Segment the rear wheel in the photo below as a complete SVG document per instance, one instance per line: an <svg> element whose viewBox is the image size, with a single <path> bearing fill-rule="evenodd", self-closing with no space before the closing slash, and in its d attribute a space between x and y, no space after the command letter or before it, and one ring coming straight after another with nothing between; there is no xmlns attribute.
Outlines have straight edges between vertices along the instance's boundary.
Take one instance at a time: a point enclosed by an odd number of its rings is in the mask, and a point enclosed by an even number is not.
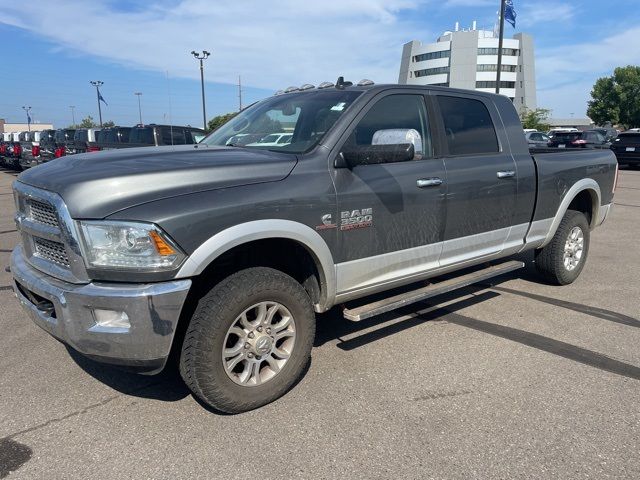
<svg viewBox="0 0 640 480"><path fill-rule="evenodd" d="M199 302L186 333L180 361L180 372L186 383L196 396L215 409L229 413L241 413L269 403L286 393L302 375L309 361L315 333L315 317L309 297L301 285L288 275L270 268L257 267L240 271L228 277L213 287Z"/></svg>
<svg viewBox="0 0 640 480"><path fill-rule="evenodd" d="M560 285L569 284L576 280L585 265L589 249L590 235L589 225L586 217L583 213L572 210L568 210L561 222L551 242L541 249L535 251L535 261L537 269L548 282Z"/></svg>

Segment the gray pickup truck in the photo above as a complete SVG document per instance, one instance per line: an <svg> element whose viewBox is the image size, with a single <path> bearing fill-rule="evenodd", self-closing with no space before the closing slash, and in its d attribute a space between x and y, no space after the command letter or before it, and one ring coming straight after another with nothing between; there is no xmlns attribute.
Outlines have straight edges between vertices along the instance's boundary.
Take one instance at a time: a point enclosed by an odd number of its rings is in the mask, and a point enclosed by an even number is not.
<svg viewBox="0 0 640 480"><path fill-rule="evenodd" d="M509 256L534 249L537 267L547 281L562 285L575 281L586 261L591 230L603 223L610 210L617 176L617 161L609 149L533 154L529 150L516 111L507 97L450 88L339 83L306 86L273 96L251 106L196 145L127 149L61 158L22 173L15 182L16 222L23 241L12 253L11 266L16 296L37 325L87 357L147 373L159 373L174 352L184 381L203 402L222 412L242 412L272 402L293 386L309 362L315 331L316 314L343 303L345 319L356 321L523 266ZM256 142L240 147L232 141L243 136L265 137L274 133L292 133L285 143Z"/></svg>

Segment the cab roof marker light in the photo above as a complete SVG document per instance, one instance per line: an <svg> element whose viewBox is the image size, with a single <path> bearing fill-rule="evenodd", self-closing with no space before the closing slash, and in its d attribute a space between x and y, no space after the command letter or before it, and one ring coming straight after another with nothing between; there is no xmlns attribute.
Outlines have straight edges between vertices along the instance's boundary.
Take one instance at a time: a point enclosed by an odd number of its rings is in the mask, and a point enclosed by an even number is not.
<svg viewBox="0 0 640 480"><path fill-rule="evenodd" d="M300 89L298 90L303 91L313 89L315 88L315 86L311 84L304 84L298 88Z"/></svg>
<svg viewBox="0 0 640 480"><path fill-rule="evenodd" d="M326 82L326 81L320 83L317 88L320 89L330 88L334 86L334 84L330 82Z"/></svg>
<svg viewBox="0 0 640 480"><path fill-rule="evenodd" d="M298 87L294 86L290 86L284 90L284 93L289 93L294 92L299 90Z"/></svg>
<svg viewBox="0 0 640 480"><path fill-rule="evenodd" d="M374 85L374 83L372 80L366 79L361 79L357 84L357 86L367 86Z"/></svg>

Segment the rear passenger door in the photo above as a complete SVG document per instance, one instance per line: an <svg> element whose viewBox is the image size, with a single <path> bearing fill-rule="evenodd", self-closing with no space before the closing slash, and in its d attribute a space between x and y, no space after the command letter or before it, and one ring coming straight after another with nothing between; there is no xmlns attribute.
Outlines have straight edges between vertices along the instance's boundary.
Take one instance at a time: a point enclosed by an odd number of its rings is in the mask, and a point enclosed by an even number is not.
<svg viewBox="0 0 640 480"><path fill-rule="evenodd" d="M443 244L440 265L444 266L499 252L512 235L520 235L521 241L528 225L523 225L519 232L511 229L516 205L517 183L517 169L508 145L508 140L494 103L481 96L436 94L435 98L444 137L443 145L444 161L447 174L446 215Z"/></svg>

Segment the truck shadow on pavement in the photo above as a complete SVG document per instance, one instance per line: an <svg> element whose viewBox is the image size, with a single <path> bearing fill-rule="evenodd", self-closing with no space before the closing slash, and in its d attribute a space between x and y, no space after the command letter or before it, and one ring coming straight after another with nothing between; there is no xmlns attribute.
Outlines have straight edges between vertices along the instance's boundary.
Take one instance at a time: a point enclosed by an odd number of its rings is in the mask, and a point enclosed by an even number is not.
<svg viewBox="0 0 640 480"><path fill-rule="evenodd" d="M145 376L107 365L99 363L85 357L70 347L66 347L71 357L82 370L97 380L126 395L169 402L178 401L192 394L182 380L177 370L177 366L172 363L168 363L167 367L159 374L151 376Z"/></svg>
<svg viewBox="0 0 640 480"><path fill-rule="evenodd" d="M585 305L496 285L511 279L518 278L539 283L539 279L532 264L532 258L522 258L527 268L493 279L492 284L482 284L469 287L440 296L430 302L422 302L360 322L350 322L343 319L340 310L335 308L318 319L315 347L337 339L337 347L344 351L350 351L397 333L430 322L453 324L522 344L560 357L635 380L640 380L640 368L636 366L610 357L604 354L521 329L477 319L457 313L466 308L499 297L501 293L515 295L585 314L600 319L635 328L640 328L640 320L621 313L597 307Z"/></svg>

